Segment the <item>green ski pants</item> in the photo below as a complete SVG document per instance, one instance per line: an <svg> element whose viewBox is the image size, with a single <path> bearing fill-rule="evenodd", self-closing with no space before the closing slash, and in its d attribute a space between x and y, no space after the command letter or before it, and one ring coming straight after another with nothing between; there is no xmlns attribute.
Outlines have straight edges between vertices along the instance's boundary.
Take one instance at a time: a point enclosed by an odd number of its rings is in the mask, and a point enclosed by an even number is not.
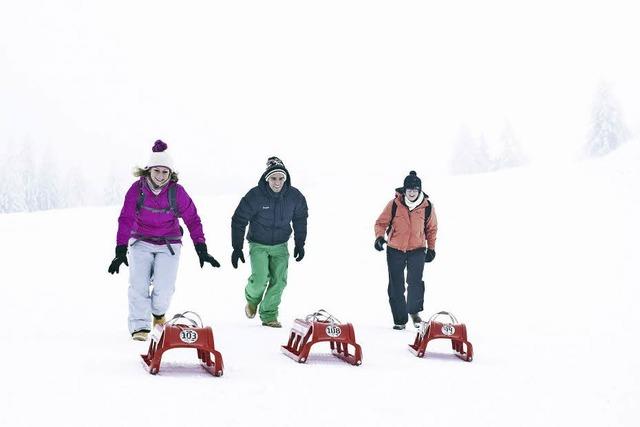
<svg viewBox="0 0 640 427"><path fill-rule="evenodd" d="M277 320L278 313L278 309L283 291L286 286L287 282L288 263L289 255L287 243L275 245L266 245L250 242L250 259L252 272L245 289L245 295L247 302L255 306L259 307L259 314L262 321L265 322Z"/></svg>

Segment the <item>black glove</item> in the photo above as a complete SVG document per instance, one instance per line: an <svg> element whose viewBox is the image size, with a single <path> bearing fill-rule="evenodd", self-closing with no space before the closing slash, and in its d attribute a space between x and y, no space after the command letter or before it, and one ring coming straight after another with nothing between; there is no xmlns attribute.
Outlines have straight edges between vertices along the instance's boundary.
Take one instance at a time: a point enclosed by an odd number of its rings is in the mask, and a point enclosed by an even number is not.
<svg viewBox="0 0 640 427"><path fill-rule="evenodd" d="M427 249L425 257L425 263L430 263L435 257L436 253L434 249Z"/></svg>
<svg viewBox="0 0 640 427"><path fill-rule="evenodd" d="M241 260L243 264L244 262L245 264L245 260L242 249L234 249L232 255L232 263L233 267L237 269L238 265L238 260Z"/></svg>
<svg viewBox="0 0 640 427"><path fill-rule="evenodd" d="M383 236L376 238L374 246L376 250L380 251L384 250L383 244L387 243Z"/></svg>
<svg viewBox="0 0 640 427"><path fill-rule="evenodd" d="M210 263L214 267L220 267L220 263L207 252L207 245L204 243L195 243L195 247L199 260L201 268L203 267L205 262Z"/></svg>
<svg viewBox="0 0 640 427"><path fill-rule="evenodd" d="M294 249L293 256L297 262L301 261L304 257L305 256L305 252L304 247L300 246L295 246Z"/></svg>
<svg viewBox="0 0 640 427"><path fill-rule="evenodd" d="M112 261L108 269L109 274L119 273L119 266L123 263L128 267L128 261L126 256L127 250L127 245L116 245L115 252L116 256Z"/></svg>

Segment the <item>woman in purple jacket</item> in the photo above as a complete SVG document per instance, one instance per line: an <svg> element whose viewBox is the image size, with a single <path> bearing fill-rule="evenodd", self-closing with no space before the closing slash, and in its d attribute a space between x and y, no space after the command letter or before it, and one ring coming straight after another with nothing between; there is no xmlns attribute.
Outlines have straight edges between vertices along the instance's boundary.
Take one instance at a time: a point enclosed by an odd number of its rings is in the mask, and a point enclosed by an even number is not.
<svg viewBox="0 0 640 427"><path fill-rule="evenodd" d="M146 340L151 327L151 319L153 315L153 326L164 323L164 316L169 306L175 287L183 231L177 218L182 218L187 227L199 258L201 269L206 261L214 267L221 266L208 252L200 218L193 202L182 186L177 184L178 178L164 142L157 140L154 145L150 159L145 169L137 169L134 174L140 178L128 189L118 222L116 254L108 269L109 274L119 273L119 268L122 263L129 266L126 254L128 248L131 260L129 287L128 291L129 309L128 327L133 339L141 341ZM148 292L152 283L153 290Z"/></svg>

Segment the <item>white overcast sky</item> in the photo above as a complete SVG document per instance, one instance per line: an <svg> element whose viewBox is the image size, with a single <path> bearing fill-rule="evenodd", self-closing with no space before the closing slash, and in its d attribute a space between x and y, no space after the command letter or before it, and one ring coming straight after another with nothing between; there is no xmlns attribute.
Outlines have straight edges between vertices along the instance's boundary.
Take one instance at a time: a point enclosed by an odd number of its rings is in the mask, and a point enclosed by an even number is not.
<svg viewBox="0 0 640 427"><path fill-rule="evenodd" d="M634 2L492 1L185 1L0 1L0 145L12 145L28 139L43 147L50 146L63 162L89 164L108 161L128 171L133 163L143 163L155 138L166 140L184 171L204 167L226 177L249 174L252 182L268 155L278 154L302 176L339 173L358 161L372 169L389 168L405 173L407 167L437 171L448 168L451 145L463 125L492 141L508 121L534 161L548 160L556 151L562 159L573 156L585 137L591 102L599 80L609 82L622 107L625 120L633 131L640 130L640 66L636 49L640 34Z"/></svg>

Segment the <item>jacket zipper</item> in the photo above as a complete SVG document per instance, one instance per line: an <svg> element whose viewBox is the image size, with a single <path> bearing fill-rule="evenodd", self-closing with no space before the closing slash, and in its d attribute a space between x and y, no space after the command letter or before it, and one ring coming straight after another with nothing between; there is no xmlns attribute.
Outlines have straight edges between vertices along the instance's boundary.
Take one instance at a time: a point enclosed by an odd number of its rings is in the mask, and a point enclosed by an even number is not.
<svg viewBox="0 0 640 427"><path fill-rule="evenodd" d="M272 232L271 245L275 244L274 243L275 235L276 217L276 213L277 205L276 201L273 201L273 221Z"/></svg>

